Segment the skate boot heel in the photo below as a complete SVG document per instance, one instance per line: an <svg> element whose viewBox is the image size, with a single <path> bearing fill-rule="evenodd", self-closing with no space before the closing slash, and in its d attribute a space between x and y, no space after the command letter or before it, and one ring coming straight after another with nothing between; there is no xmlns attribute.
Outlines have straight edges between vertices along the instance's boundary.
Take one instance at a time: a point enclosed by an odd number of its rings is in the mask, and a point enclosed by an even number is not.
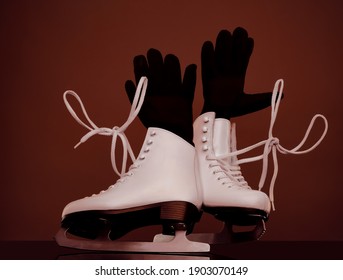
<svg viewBox="0 0 343 280"><path fill-rule="evenodd" d="M166 202L162 203L161 208L160 218L163 220L174 220L182 222L187 220L187 216L192 215L197 212L198 212L197 208L192 204L184 201L175 201L171 202Z"/></svg>
<svg viewBox="0 0 343 280"><path fill-rule="evenodd" d="M188 233L192 232L195 222L199 221L201 214L195 205L188 202L182 201L173 201L171 202L166 202L162 203L160 213L160 218L163 224L163 232L166 234L174 234L176 230L186 230Z"/></svg>

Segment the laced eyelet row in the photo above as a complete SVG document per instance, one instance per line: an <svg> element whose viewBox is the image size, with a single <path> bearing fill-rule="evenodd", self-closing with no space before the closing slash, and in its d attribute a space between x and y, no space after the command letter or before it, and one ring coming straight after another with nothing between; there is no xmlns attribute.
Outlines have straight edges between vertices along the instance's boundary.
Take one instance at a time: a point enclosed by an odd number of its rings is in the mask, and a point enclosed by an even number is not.
<svg viewBox="0 0 343 280"><path fill-rule="evenodd" d="M238 174L237 171L234 171L230 168L225 165L221 159L217 159L216 157L212 157L207 153L206 154L205 159L208 161L214 161L217 163L213 163L213 162L208 164L208 168L211 169L216 167L219 169L213 170L211 171L211 175L216 176L216 181L222 181L221 185L228 187L226 188L231 188L234 186L238 186L245 187L244 182L240 182L238 178L240 174ZM204 126L203 124L202 130L203 134L201 138L201 142L203 143L202 148L202 152L208 152L210 148L208 141L209 134L208 136L209 129L207 124L210 122L210 118L206 115L203 119ZM237 174L233 174L233 173L237 173Z"/></svg>
<svg viewBox="0 0 343 280"><path fill-rule="evenodd" d="M202 148L203 152L208 152L209 150L208 139L208 135L209 129L207 125L210 121L210 118L207 116L206 115L203 119L204 126L202 128L203 136L201 137L201 141L203 144ZM212 175L216 176L217 173L222 173L225 171L221 170L214 170L210 173L212 173ZM210 170L211 169L220 165L213 164L211 162L208 166ZM215 180L219 181L228 177L226 176L220 176L215 178L217 179ZM209 157L208 153L205 157L206 160L211 160ZM228 182L223 180L222 185L228 184Z"/></svg>

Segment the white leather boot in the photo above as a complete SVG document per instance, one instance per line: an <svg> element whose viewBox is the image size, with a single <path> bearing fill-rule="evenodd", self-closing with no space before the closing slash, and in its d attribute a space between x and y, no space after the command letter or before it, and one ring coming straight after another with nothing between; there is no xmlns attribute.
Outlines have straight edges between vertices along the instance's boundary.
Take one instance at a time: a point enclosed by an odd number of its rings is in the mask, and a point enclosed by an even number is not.
<svg viewBox="0 0 343 280"><path fill-rule="evenodd" d="M284 84L282 78L275 82L271 103L271 120L267 139L245 148L238 150L236 148L236 140L235 129L231 127L232 125L227 119L215 119L215 113L211 112L206 113L197 118L194 124L194 142L196 149L196 164L198 185L202 191L203 201L203 210L212 214L219 219L233 225L249 225L258 224L267 219L270 212L271 206L274 210L274 196L273 191L278 171L277 152L284 154L304 154L309 152L316 148L324 138L328 129L328 123L325 117L321 114L317 114L312 118L304 137L297 146L291 149L284 148L277 137L273 136L273 129L281 99ZM245 163L253 162L256 161L262 161L262 172L257 190L251 189L245 180L241 173L239 165ZM304 150L300 150L304 145L315 122L319 118L323 120L325 126L322 134L314 145ZM261 191L267 178L268 164L269 153L273 154L274 172L270 182L269 197ZM259 147L263 147L263 154L249 158L237 159L237 156L253 150Z"/></svg>
<svg viewBox="0 0 343 280"><path fill-rule="evenodd" d="M88 215L102 216L102 218L112 222L113 226L111 236L114 240L116 235L120 235L121 228L136 228L141 225L162 224L173 226L178 223L184 223L190 225L195 222L198 218L201 201L197 191L194 171L194 148L181 138L170 132L159 128L149 128L139 155L128 171L113 185L98 194L71 202L64 208L62 216L63 224L66 228L69 220L74 220L73 215L83 216ZM115 231L116 222L119 230Z"/></svg>
<svg viewBox="0 0 343 280"><path fill-rule="evenodd" d="M180 243L169 245L163 249L163 244L158 245L154 244L152 248L141 243L128 244L123 246L123 242L109 244L108 241L104 244L100 239L104 238L114 240L137 228L149 225L163 225L163 233L177 236L175 232L182 231L181 237L192 231L195 222L200 219L201 197L197 190L194 164L195 150L193 146L178 136L166 130L159 128L148 128L138 159L133 159L133 163L126 173L125 170L127 154L125 152L121 174L117 169L114 157L116 138L122 139L124 150L133 158L133 153L124 133L125 129L138 113L144 99L144 95L135 99L128 121L122 127L106 128L98 128L89 118L79 97L73 92L67 92L65 96L66 105L73 116L81 124L91 131L82 138L81 143L96 134L112 136L112 161L114 169L120 176L116 183L100 193L71 202L64 209L62 215L62 228L56 237L59 244L63 246L90 249L134 251L193 251L194 244L199 245L195 242L191 242L178 236ZM66 98L69 93L79 101L86 118L92 127L89 127L78 118ZM146 80L142 79L137 89L138 93L146 90L141 86L146 85ZM77 241L73 238L68 238L67 234L88 239L84 241ZM199 251L208 251L208 244L200 244Z"/></svg>
<svg viewBox="0 0 343 280"><path fill-rule="evenodd" d="M239 165L236 164L237 158L233 154L236 150L235 128L231 124L229 120L223 119L216 119L214 112L208 112L198 117L194 123L194 142L196 149L197 171L198 184L199 184L203 194L203 210L212 214L221 220L229 220L235 224L247 225L250 224L256 224L256 219L267 219L270 209L270 202L268 196L261 191L253 190L245 180L241 173Z"/></svg>

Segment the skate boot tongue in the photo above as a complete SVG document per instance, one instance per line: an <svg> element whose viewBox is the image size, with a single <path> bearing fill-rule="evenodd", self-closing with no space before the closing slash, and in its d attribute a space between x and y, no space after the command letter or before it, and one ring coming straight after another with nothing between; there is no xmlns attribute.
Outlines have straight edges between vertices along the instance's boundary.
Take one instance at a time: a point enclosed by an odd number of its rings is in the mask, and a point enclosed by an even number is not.
<svg viewBox="0 0 343 280"><path fill-rule="evenodd" d="M219 119L215 119L214 123L213 132L213 151L216 157L226 156L229 152L230 153L231 140L230 138L231 124L229 120L218 118Z"/></svg>

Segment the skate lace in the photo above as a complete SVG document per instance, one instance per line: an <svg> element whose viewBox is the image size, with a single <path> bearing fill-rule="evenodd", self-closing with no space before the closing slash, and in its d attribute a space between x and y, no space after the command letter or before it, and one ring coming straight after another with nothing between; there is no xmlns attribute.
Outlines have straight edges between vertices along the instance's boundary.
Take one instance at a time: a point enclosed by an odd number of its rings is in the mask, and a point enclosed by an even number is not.
<svg viewBox="0 0 343 280"><path fill-rule="evenodd" d="M267 139L243 149L235 151L230 153L230 156L236 156L255 149L259 147L264 146L262 155L238 160L236 162L237 165L250 162L261 160L263 161L262 171L259 183L258 190L262 189L266 180L268 169L268 162L269 154L272 153L274 169L272 178L271 178L269 190L269 198L271 202L273 210L275 210L274 199L274 187L278 172L278 162L277 153L298 155L307 153L315 149L322 141L327 133L328 127L328 121L323 115L317 114L313 117L309 125L303 138L298 145L291 149L287 149L281 145L279 139L273 135L273 129L276 119L281 99L284 83L282 79L276 81L273 91L271 105L271 120ZM303 150L299 150L303 147L307 140L315 122L320 117L324 122L325 127L323 132L319 139L310 147Z"/></svg>
<svg viewBox="0 0 343 280"><path fill-rule="evenodd" d="M251 188L246 181L242 174L240 166L236 162L236 157L233 157L230 153L219 156L208 155L206 158L212 162L209 167L219 167L219 169L213 171L213 174L222 173L222 176L218 177L218 180L223 180L222 185L228 185L229 188L234 187L238 187L247 189L251 189ZM231 123L230 138L230 151L236 151L237 149L236 132L235 123Z"/></svg>
<svg viewBox="0 0 343 280"><path fill-rule="evenodd" d="M80 145L85 142L90 138L95 135L112 136L111 147L111 161L113 169L117 175L121 177L125 176L128 156L130 156L133 163L135 161L135 157L133 151L129 142L124 132L137 116L142 106L145 96L148 81L146 77L142 77L139 82L137 86L136 92L132 103L129 115L125 123L121 127L115 126L112 128L102 127L98 127L89 117L80 97L72 90L67 90L63 96L65 104L69 112L72 116L78 123L84 127L89 130L74 147L75 149ZM73 96L78 102L85 117L88 122L87 124L80 119L70 104L68 100L68 95ZM118 136L122 142L123 150L123 156L121 168L121 172L118 171L115 155L116 146ZM129 167L134 169L134 166Z"/></svg>
<svg viewBox="0 0 343 280"><path fill-rule="evenodd" d="M231 160L231 156L227 155L223 156L212 156L208 155L206 158L207 160L213 162L208 167L213 168L218 167L218 169L213 170L213 174L217 174L218 173L222 174L221 176L217 177L217 180L222 180L222 185L226 185L230 188L235 187L241 187L249 189L251 189L247 182L245 180L242 174L241 169L239 165L233 165L229 163L227 163Z"/></svg>

